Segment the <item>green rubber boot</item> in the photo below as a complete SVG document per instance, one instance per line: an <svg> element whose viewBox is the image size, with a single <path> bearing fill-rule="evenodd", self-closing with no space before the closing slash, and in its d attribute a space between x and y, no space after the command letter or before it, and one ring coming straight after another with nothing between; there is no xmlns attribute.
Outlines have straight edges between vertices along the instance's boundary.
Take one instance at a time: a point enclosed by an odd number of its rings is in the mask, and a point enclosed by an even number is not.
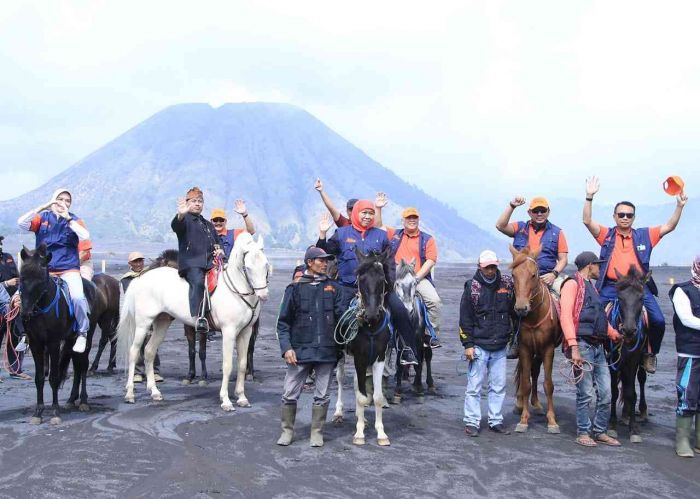
<svg viewBox="0 0 700 499"><path fill-rule="evenodd" d="M694 451L699 454L700 454L700 412L695 414L695 444Z"/></svg>
<svg viewBox="0 0 700 499"><path fill-rule="evenodd" d="M293 430L296 416L297 404L283 404L281 408L281 426L282 432L280 437L277 442L277 445L286 446L290 445L293 440Z"/></svg>
<svg viewBox="0 0 700 499"><path fill-rule="evenodd" d="M322 447L324 444L322 430L327 417L328 405L323 406L313 405L312 408L312 417L311 426L310 443L311 447Z"/></svg>
<svg viewBox="0 0 700 499"><path fill-rule="evenodd" d="M690 437L693 421L692 416L676 416L676 452L679 457L691 458L694 457L694 452L690 445Z"/></svg>

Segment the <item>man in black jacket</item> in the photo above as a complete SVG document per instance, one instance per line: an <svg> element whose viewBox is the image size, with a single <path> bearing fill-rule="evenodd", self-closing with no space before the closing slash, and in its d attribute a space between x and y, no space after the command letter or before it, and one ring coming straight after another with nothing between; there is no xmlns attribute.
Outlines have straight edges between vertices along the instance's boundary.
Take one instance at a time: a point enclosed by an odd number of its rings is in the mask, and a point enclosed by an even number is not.
<svg viewBox="0 0 700 499"><path fill-rule="evenodd" d="M514 297L512 280L510 276L502 275L498 269L498 260L494 251L486 250L479 255L479 267L473 278L466 282L460 305L460 339L464 348L464 354L469 364L464 409L465 434L474 437L478 436L481 418L481 388L487 373L489 382L488 403L488 420L489 428L496 433L509 434L503 425L502 407L505 397L506 373L506 346L512 330L510 314Z"/></svg>
<svg viewBox="0 0 700 499"><path fill-rule="evenodd" d="M205 276L207 271L212 268L213 264L214 253L218 246L218 238L213 224L202 216L203 204L203 193L198 187L194 187L187 192L186 198L179 199L177 213L171 223L172 230L176 233L178 240L178 271L180 276L186 279L190 286L189 297L190 313L194 320L196 332L207 332L209 328L204 312L203 302L205 287Z"/></svg>
<svg viewBox="0 0 700 499"><path fill-rule="evenodd" d="M329 402L329 388L333 370L338 358L338 346L334 339L334 332L337 320L345 309L342 291L336 283L328 279L326 275L328 260L335 258L316 247L310 247L305 254L306 271L300 279L287 286L281 305L277 325L277 333L283 358L287 363L287 370L284 383L284 393L282 397L281 420L282 433L276 444L286 446L292 442L297 403L305 380L313 369L316 375L310 441L312 447L319 447L323 445L322 429L326 418Z"/></svg>
<svg viewBox="0 0 700 499"><path fill-rule="evenodd" d="M16 346L13 349L8 343L7 353L12 372L11 377L24 380L30 380L34 378L21 371L24 355L27 345L22 321L16 319L12 321L11 330L11 343ZM19 275L17 266L11 254L3 251L3 244L4 236L0 236L0 283L5 289L8 295L12 297L18 289L19 281ZM4 340L4 335L7 329L4 325L0 329L0 345Z"/></svg>

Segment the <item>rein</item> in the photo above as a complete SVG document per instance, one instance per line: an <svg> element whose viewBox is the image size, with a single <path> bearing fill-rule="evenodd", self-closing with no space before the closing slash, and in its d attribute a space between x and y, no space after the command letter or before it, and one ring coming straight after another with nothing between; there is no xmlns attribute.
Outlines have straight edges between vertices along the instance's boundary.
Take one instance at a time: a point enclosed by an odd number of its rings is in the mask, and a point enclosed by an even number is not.
<svg viewBox="0 0 700 499"><path fill-rule="evenodd" d="M613 354L617 352L617 358L610 363L610 369L616 371L619 369L623 359L623 345L626 340L624 339L616 345L610 340L609 343L609 359L613 358ZM643 313L641 313L637 323L637 326L634 341L635 339L635 344L631 349L627 348L627 353L633 353L643 345L645 339L643 319ZM619 299L615 299L610 310L610 322L616 325L619 331L622 318L620 308Z"/></svg>
<svg viewBox="0 0 700 499"><path fill-rule="evenodd" d="M540 303L533 307L530 312L537 310L545 304L545 296L549 295L549 309L547 314L536 324L532 325L526 322L523 324L529 328L536 329L544 323L548 318L553 321L555 320L553 310L553 306L551 294L545 288L545 284L537 277L538 285L537 292L529 297L531 301L539 295L541 296ZM529 256L525 258L534 263L537 270L539 270L536 260ZM519 321L518 331L520 329L521 321ZM523 319L527 320L527 316Z"/></svg>

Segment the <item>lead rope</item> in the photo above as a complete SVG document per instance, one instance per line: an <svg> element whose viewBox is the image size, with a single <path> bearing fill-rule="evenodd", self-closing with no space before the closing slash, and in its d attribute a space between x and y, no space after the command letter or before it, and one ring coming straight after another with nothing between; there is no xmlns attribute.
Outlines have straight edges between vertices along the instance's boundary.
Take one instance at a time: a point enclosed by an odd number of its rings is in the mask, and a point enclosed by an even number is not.
<svg viewBox="0 0 700 499"><path fill-rule="evenodd" d="M8 311L6 315L0 317L0 323L3 319L6 324L6 334L1 348L3 349L2 356L2 367L11 375L20 373L21 367L21 363L19 354L15 349L12 339L11 322L19 315L20 309L19 305L17 305ZM11 363L9 361L9 353L10 349L14 353L15 361Z"/></svg>

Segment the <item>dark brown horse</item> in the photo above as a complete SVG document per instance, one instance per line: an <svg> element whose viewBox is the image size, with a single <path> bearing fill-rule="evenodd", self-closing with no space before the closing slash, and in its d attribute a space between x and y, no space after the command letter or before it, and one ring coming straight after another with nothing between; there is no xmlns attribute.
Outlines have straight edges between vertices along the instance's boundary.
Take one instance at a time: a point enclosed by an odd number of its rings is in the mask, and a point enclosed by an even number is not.
<svg viewBox="0 0 700 499"><path fill-rule="evenodd" d="M516 432L525 432L528 427L530 415L528 400L535 410L542 411L542 406L538 398L537 386L540 369L544 363L544 389L547 399L547 427L549 433L561 433L556 421L553 400L554 387L552 377L553 361L555 348L561 343L562 335L555 304L547 286L539 278L539 270L536 260L539 250L532 251L528 246L519 252L511 245L510 250L513 256L512 273L515 294L514 313L518 317L519 329L519 358L515 375L515 383L517 390L515 413L520 415L520 421L516 427Z"/></svg>
<svg viewBox="0 0 700 499"><path fill-rule="evenodd" d="M100 358L108 342L110 345L110 351L107 372L112 375L116 367L116 331L119 321L120 291L119 283L115 278L103 273L95 275L92 280L96 288L96 301L99 302L99 310L102 311L99 317L93 317L93 312L90 319L94 319L100 327L101 334L97 352L94 360L87 374L92 375L97 371Z"/></svg>

